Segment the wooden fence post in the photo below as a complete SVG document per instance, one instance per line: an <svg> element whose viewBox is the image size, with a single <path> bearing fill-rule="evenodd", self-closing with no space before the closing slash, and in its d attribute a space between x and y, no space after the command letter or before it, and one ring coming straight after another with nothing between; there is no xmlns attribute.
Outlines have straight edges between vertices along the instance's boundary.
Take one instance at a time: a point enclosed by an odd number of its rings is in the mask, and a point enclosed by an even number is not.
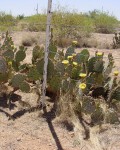
<svg viewBox="0 0 120 150"><path fill-rule="evenodd" d="M51 21L52 11L51 13L52 5L52 0L48 0L48 6L47 13L47 17L46 32L46 41L45 50L44 63L43 78L42 93L42 95L41 100L43 108L45 105L45 100L46 92L47 78L47 71L48 61L49 51L49 47L51 35L50 33L51 29Z"/></svg>

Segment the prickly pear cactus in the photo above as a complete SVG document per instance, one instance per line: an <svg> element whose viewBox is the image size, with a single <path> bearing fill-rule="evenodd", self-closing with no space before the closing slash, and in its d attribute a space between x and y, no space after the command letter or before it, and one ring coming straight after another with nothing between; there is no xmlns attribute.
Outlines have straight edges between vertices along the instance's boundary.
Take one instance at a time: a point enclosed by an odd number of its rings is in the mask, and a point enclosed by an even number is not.
<svg viewBox="0 0 120 150"><path fill-rule="evenodd" d="M9 51L13 50L12 51L16 49L14 46L14 44L12 38L9 34L10 33L6 32L6 36L3 44L1 47L1 50L4 51L11 50Z"/></svg>
<svg viewBox="0 0 120 150"><path fill-rule="evenodd" d="M75 50L73 46L69 47L66 51L65 55L65 59L67 59L67 57L73 55L71 54L75 53Z"/></svg>
<svg viewBox="0 0 120 150"><path fill-rule="evenodd" d="M8 77L9 77L8 73L0 73L0 84L3 83L7 83L8 81Z"/></svg>
<svg viewBox="0 0 120 150"><path fill-rule="evenodd" d="M33 64L38 60L36 59L41 59L43 57L44 53L44 48L37 45L33 48L32 58L32 62Z"/></svg>
<svg viewBox="0 0 120 150"><path fill-rule="evenodd" d="M103 71L104 75L105 80L109 79L108 78L108 77L112 71L112 70L114 67L114 59L111 53L109 54L108 55L108 61L105 62L104 69L104 73Z"/></svg>
<svg viewBox="0 0 120 150"><path fill-rule="evenodd" d="M49 85L51 90L55 92L59 91L61 86L61 80L60 76L55 75L48 83Z"/></svg>
<svg viewBox="0 0 120 150"><path fill-rule="evenodd" d="M118 116L119 115L115 112L116 111L112 109L108 109L105 115L105 122L108 123L112 124L119 123L120 123Z"/></svg>
<svg viewBox="0 0 120 150"><path fill-rule="evenodd" d="M87 65L88 73L93 72L94 72L94 65L97 59L95 58L97 57L94 57L90 58Z"/></svg>
<svg viewBox="0 0 120 150"><path fill-rule="evenodd" d="M87 49L83 49L81 52L76 55L76 62L81 63L87 62L89 58L90 55L88 50Z"/></svg>
<svg viewBox="0 0 120 150"><path fill-rule="evenodd" d="M26 76L21 74L18 74L14 75L11 81L11 85L16 88L19 88L20 84L26 79Z"/></svg>
<svg viewBox="0 0 120 150"><path fill-rule="evenodd" d="M53 75L54 77L54 66L53 62L49 59L48 61L47 74L48 79L50 79ZM36 63L36 68L39 73L41 78L43 77L44 61L44 58L43 58Z"/></svg>
<svg viewBox="0 0 120 150"><path fill-rule="evenodd" d="M57 47L54 42L51 42L49 46L49 57L50 59L54 59L55 56L57 51Z"/></svg>
<svg viewBox="0 0 120 150"><path fill-rule="evenodd" d="M29 69L29 64L25 63L26 64L23 64L19 66L18 67L19 71L24 71L28 69Z"/></svg>
<svg viewBox="0 0 120 150"><path fill-rule="evenodd" d="M6 73L7 71L7 64L4 58L0 56L0 73Z"/></svg>
<svg viewBox="0 0 120 150"><path fill-rule="evenodd" d="M21 50L17 51L17 52L15 56L15 60L18 64L19 63L25 59L26 55L25 51Z"/></svg>
<svg viewBox="0 0 120 150"><path fill-rule="evenodd" d="M63 76L65 72L65 68L64 64L60 63L62 62L57 62L55 66L56 73L57 71L59 75L60 74L62 76Z"/></svg>
<svg viewBox="0 0 120 150"><path fill-rule="evenodd" d="M27 75L28 77L31 81L35 81L40 80L40 75L36 67L31 67L29 70L28 74Z"/></svg>
<svg viewBox="0 0 120 150"><path fill-rule="evenodd" d="M19 69L20 63L17 63L14 59L12 62L12 66L16 73L17 71L18 73Z"/></svg>
<svg viewBox="0 0 120 150"><path fill-rule="evenodd" d="M30 85L26 82L25 81L21 83L19 87L21 91L26 93L30 92Z"/></svg>
<svg viewBox="0 0 120 150"><path fill-rule="evenodd" d="M102 73L104 68L104 64L103 60L98 60L100 61L96 61L94 65L94 72L101 73Z"/></svg>
<svg viewBox="0 0 120 150"><path fill-rule="evenodd" d="M79 69L75 67L73 67L72 70L71 78L74 79L79 79Z"/></svg>
<svg viewBox="0 0 120 150"><path fill-rule="evenodd" d="M91 86L95 84L95 78L92 76L88 76L86 79L86 83L88 90L89 91L91 87Z"/></svg>
<svg viewBox="0 0 120 150"><path fill-rule="evenodd" d="M8 50L4 52L3 53L2 55L8 60L13 60L14 58L14 52L12 50Z"/></svg>

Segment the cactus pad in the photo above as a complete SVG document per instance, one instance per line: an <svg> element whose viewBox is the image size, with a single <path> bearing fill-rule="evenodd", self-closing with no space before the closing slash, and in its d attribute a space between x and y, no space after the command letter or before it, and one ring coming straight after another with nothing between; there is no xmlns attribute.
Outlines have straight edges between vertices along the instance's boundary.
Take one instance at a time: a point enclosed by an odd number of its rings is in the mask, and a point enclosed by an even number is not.
<svg viewBox="0 0 120 150"><path fill-rule="evenodd" d="M40 75L36 68L34 67L30 68L30 69L27 75L28 75L28 78L33 81L36 81L40 79Z"/></svg>
<svg viewBox="0 0 120 150"><path fill-rule="evenodd" d="M75 54L75 51L74 46L73 48L72 46L68 48L65 55L65 59L67 59L67 57L73 54L74 52Z"/></svg>
<svg viewBox="0 0 120 150"><path fill-rule="evenodd" d="M7 72L7 66L6 62L4 58L0 56L0 73L3 73Z"/></svg>
<svg viewBox="0 0 120 150"><path fill-rule="evenodd" d="M108 110L106 114L106 115L105 119L106 123L114 124L120 121L119 120L117 113L113 110Z"/></svg>
<svg viewBox="0 0 120 150"><path fill-rule="evenodd" d="M50 60L51 59L54 59L55 56L57 51L57 48L55 44L51 43L49 47L49 52L50 50L49 55Z"/></svg>
<svg viewBox="0 0 120 150"><path fill-rule="evenodd" d="M14 58L14 52L12 50L8 50L4 52L3 55L4 57L10 60L13 60Z"/></svg>
<svg viewBox="0 0 120 150"><path fill-rule="evenodd" d="M65 69L65 67L63 63L59 62L55 65L56 72L57 71L60 75L64 75Z"/></svg>
<svg viewBox="0 0 120 150"><path fill-rule="evenodd" d="M87 67L88 67L88 72L91 73L89 72L94 72L94 65L97 59L95 58L97 57L93 57L89 59Z"/></svg>
<svg viewBox="0 0 120 150"><path fill-rule="evenodd" d="M21 64L17 63L14 59L12 62L12 66L13 68L16 72L19 71L19 65Z"/></svg>
<svg viewBox="0 0 120 150"><path fill-rule="evenodd" d="M84 62L88 61L88 59L90 55L88 50L87 49L83 49L81 52L76 55L76 62L80 63L84 63Z"/></svg>
<svg viewBox="0 0 120 150"><path fill-rule="evenodd" d="M47 73L47 77L50 78L54 75L54 64L53 63L49 58L48 62ZM42 78L43 74L44 64L44 59L43 58L37 62L36 65L37 70L41 76Z"/></svg>
<svg viewBox="0 0 120 150"><path fill-rule="evenodd" d="M14 76L13 77L11 81L12 86L16 88L19 88L20 85L25 79L27 77L21 74L17 74Z"/></svg>
<svg viewBox="0 0 120 150"><path fill-rule="evenodd" d="M59 76L55 76L50 80L49 85L51 89L51 90L55 92L59 90L61 86L61 80Z"/></svg>
<svg viewBox="0 0 120 150"><path fill-rule="evenodd" d="M104 68L104 64L103 60L98 60L100 61L96 61L94 65L94 71L98 73L102 73L102 72Z"/></svg>
<svg viewBox="0 0 120 150"><path fill-rule="evenodd" d="M8 73L0 73L0 84L3 83L8 82Z"/></svg>
<svg viewBox="0 0 120 150"><path fill-rule="evenodd" d="M24 60L26 56L26 55L25 51L20 50L16 53L15 58L16 62L18 63Z"/></svg>
<svg viewBox="0 0 120 150"><path fill-rule="evenodd" d="M44 52L44 48L39 47L41 46L36 45L33 49L32 58L32 63L34 63L38 60L36 59L41 59L43 56Z"/></svg>
<svg viewBox="0 0 120 150"><path fill-rule="evenodd" d="M21 91L26 93L30 92L30 87L28 83L24 81L24 82L21 83L19 87Z"/></svg>

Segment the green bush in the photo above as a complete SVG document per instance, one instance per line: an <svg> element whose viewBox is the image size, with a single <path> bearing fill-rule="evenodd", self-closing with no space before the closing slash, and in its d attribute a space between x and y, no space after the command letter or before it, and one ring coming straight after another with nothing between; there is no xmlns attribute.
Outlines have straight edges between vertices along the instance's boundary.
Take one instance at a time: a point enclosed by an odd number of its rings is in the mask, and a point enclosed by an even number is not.
<svg viewBox="0 0 120 150"><path fill-rule="evenodd" d="M20 15L19 16L18 14L17 19L20 20L24 19L24 14Z"/></svg>
<svg viewBox="0 0 120 150"><path fill-rule="evenodd" d="M102 12L98 10L96 10L86 13L80 13L73 11L67 11L67 9L65 8L57 8L52 14L52 22L54 30L54 33L55 37L60 38L78 38L90 36L90 33L95 31L101 33L113 33L115 28L118 27L118 20L113 16L106 12ZM45 14L37 14L39 15L35 15L23 18L21 23L26 24L27 22L28 26L27 29L30 31L45 31L46 29L46 23L47 15Z"/></svg>
<svg viewBox="0 0 120 150"><path fill-rule="evenodd" d="M54 31L57 36L61 37L72 38L76 38L74 37L78 38L84 36L89 36L90 34L93 30L93 22L91 18L89 18L83 14L81 14L73 12L74 13L66 12L68 13L64 12L55 12L54 14L53 12L52 23L55 24L55 28Z"/></svg>
<svg viewBox="0 0 120 150"><path fill-rule="evenodd" d="M7 14L4 12L0 12L0 30L2 31L6 31L8 28L9 27L15 26L16 24L16 20L11 14Z"/></svg>
<svg viewBox="0 0 120 150"><path fill-rule="evenodd" d="M106 12L103 12L95 10L89 13L90 16L93 20L96 30L96 32L103 33L113 33L115 29L118 25L118 21L115 16L111 15L110 14Z"/></svg>
<svg viewBox="0 0 120 150"><path fill-rule="evenodd" d="M30 17L25 17L22 21L23 24L26 23L28 24L28 27L27 27L29 31L35 31L36 32L41 31L45 31L46 29L46 18L47 18L46 14L37 14L39 15L28 16Z"/></svg>

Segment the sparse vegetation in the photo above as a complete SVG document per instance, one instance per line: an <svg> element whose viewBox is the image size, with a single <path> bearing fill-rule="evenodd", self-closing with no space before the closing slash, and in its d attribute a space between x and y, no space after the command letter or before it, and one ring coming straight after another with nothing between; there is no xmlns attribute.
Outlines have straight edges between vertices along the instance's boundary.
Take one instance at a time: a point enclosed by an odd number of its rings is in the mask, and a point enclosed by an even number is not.
<svg viewBox="0 0 120 150"><path fill-rule="evenodd" d="M101 125L105 123L115 124L120 122L118 115L119 108L117 106L120 102L120 82L118 77L119 73L117 70L113 72L114 65L114 59L112 54L108 54L108 61L104 62L104 53L96 52L94 56L90 58L90 54L88 50L84 48L80 53L75 53L75 48L77 44L77 41L73 41L71 46L67 50L66 52L62 51L58 51L53 39L51 39L50 47L50 51L48 63L47 78L47 94L53 101L56 106L56 110L58 115L64 115L70 119L77 118L80 122L83 127L87 132L85 130L85 139L90 138L89 128L86 126L92 126ZM28 64L23 62L26 56L26 48L20 46L18 51L15 47L11 37L10 37L7 32L5 40L1 48L1 55L0 60L2 65L0 67L0 82L2 86L6 83L14 89L7 93L9 104L10 109L11 96L15 91L19 89L23 92L29 93L34 86L37 90L37 93L40 101L41 91L39 90L43 77L44 55L44 47L35 46L33 50L32 59L32 63ZM38 100L37 110L40 103ZM85 117L89 118L89 123ZM39 82L39 84L36 83Z"/></svg>
<svg viewBox="0 0 120 150"><path fill-rule="evenodd" d="M17 21L16 20L11 14L7 14L4 12L0 12L0 31L4 31L8 30L9 27L11 27L15 26Z"/></svg>
<svg viewBox="0 0 120 150"><path fill-rule="evenodd" d="M41 112L42 107L41 103L42 93L43 74L44 60L44 52L45 46L39 44L43 43L37 37L45 39L46 21L46 14L42 14L25 17L24 15L20 15L15 18L11 15L0 12L0 32L6 31L10 27L14 30L15 25L17 30L26 30L31 32L26 32L23 37L20 44L23 46L15 47L12 37L6 32L6 36L2 33L0 39L0 103L1 105L0 112L5 113L9 120L14 120L18 117L21 117L24 113L29 112L39 111L40 115L45 117L50 129L52 126L52 119L56 117L61 118L63 123L66 124L72 128L71 130L77 129L76 132L82 136L81 142L85 141L82 139L87 139L92 138L87 142L92 141L95 148L99 145L99 139L93 143L92 135L95 127L100 129L97 131L103 132L102 128L104 124L114 124L115 126L120 125L120 76L119 69L114 66L116 61L111 53L106 52L106 54L97 50L94 54L91 49L93 56L87 48L98 48L99 46L108 49L111 45L114 48L120 48L120 33L116 33L113 39L113 45L104 41L104 45L98 42L91 33L98 32L93 34L98 36L99 33L113 33L115 28L118 26L118 20L113 16L105 12L101 12L96 10L88 13L67 12L66 10L58 10L53 13L52 22L53 25L51 29L51 38L49 48L49 53L47 73L47 81L45 102L45 106ZM28 92L28 98L34 99L31 101L22 101L22 97ZM30 57L26 58L26 51L30 49ZM11 112L12 106L16 107L17 112ZM15 102L17 98L20 107L19 109ZM41 35L36 35L40 33L33 34L33 32L38 32L43 31ZM36 97L29 96L35 91ZM49 104L50 108L50 111L46 109ZM21 95L16 97L15 98L17 92ZM53 136L55 135L55 131L53 131ZM5 108L7 108L7 112L5 112ZM35 128L35 136L37 130ZM59 47L63 48L61 51ZM79 47L83 49L76 49ZM94 135L95 139L96 135Z"/></svg>
<svg viewBox="0 0 120 150"><path fill-rule="evenodd" d="M38 39L32 36L25 36L22 40L22 45L25 46L32 46L33 44L37 44L38 40Z"/></svg>
<svg viewBox="0 0 120 150"><path fill-rule="evenodd" d="M106 12L102 12L97 10L92 11L88 13L83 13L69 12L66 10L61 8L60 10L60 8L52 14L52 23L54 26L54 36L55 34L57 38L77 38L89 36L91 32L108 33L113 33L115 28L118 27L119 23L117 19L113 16ZM18 20L18 24L21 24L21 26L23 30L27 27L27 30L32 31L38 32L39 31L45 31L46 27L45 26L46 22L46 18L47 18L46 14L40 14L27 17L23 16L25 15L20 15L16 18L14 17L10 14L6 14L3 12L1 12L0 15L0 23L1 29L2 31L5 27L17 25L15 24Z"/></svg>
<svg viewBox="0 0 120 150"><path fill-rule="evenodd" d="M91 19L92 17L92 21L93 20L96 32L103 33L108 33L106 34L113 33L115 32L115 28L118 27L119 23L116 17L112 15L111 15L107 12L102 12L97 10L93 10L95 11L89 12L88 16L89 15Z"/></svg>

